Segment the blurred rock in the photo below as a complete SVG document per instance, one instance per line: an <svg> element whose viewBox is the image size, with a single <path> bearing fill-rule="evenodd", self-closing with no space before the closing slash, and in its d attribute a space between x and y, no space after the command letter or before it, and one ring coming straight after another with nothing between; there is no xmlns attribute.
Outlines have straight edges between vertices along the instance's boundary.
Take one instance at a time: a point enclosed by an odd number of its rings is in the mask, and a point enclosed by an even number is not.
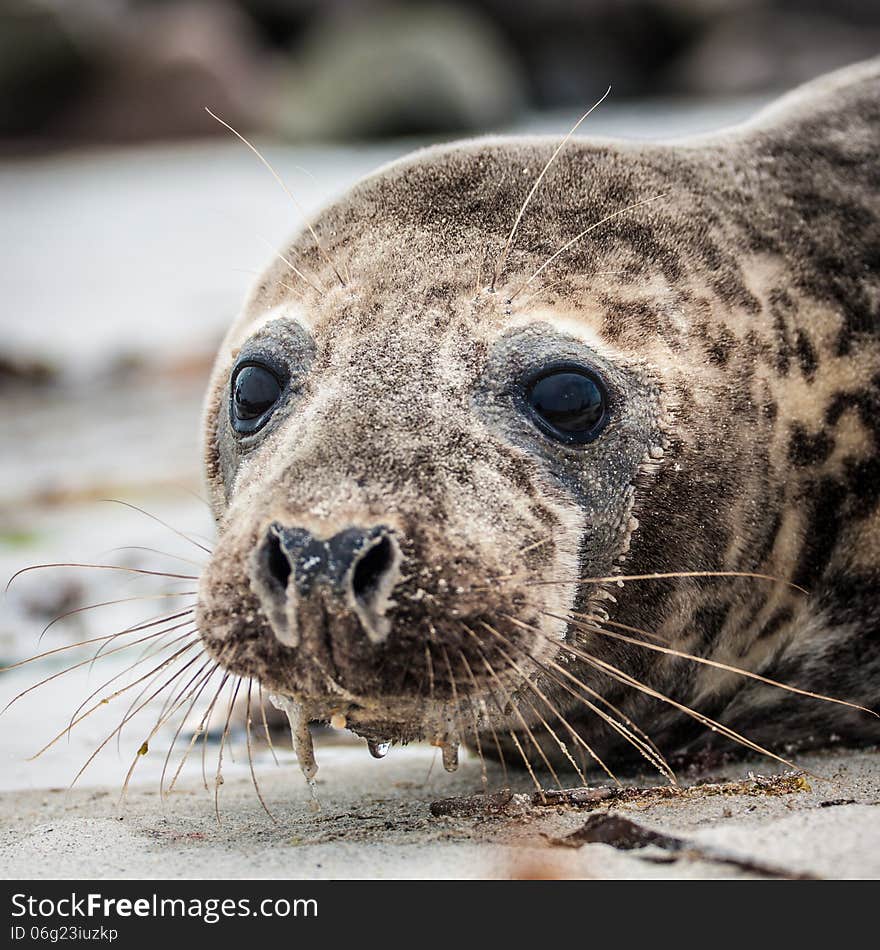
<svg viewBox="0 0 880 950"><path fill-rule="evenodd" d="M89 74L88 56L68 30L63 19L51 10L28 0L13 0L0 9L0 136L7 137L31 133L68 107L81 91Z"/></svg>
<svg viewBox="0 0 880 950"><path fill-rule="evenodd" d="M431 0L421 4L390 0L6 0L0 8L0 139L23 139L25 145L139 141L219 134L222 130L203 110L207 104L240 130L285 135L297 140L451 133L496 128L518 117L524 108L577 110L588 106L612 83L615 99L674 95L715 97L777 91L880 51L880 4L875 0L642 0Z"/></svg>
<svg viewBox="0 0 880 950"><path fill-rule="evenodd" d="M523 104L525 79L516 59L491 21L471 8L449 4L409 5L401 3L351 5L317 21L292 52L280 95L278 124L282 132L293 138L329 138L469 130L490 127L508 121Z"/></svg>
<svg viewBox="0 0 880 950"><path fill-rule="evenodd" d="M232 124L246 129L263 124L267 91L272 80L271 57L267 56L250 21L233 3L189 0L177 3L132 6L104 30L99 48L95 50L95 70L87 92L53 130L63 138L109 141L133 141L227 133L204 111L207 105Z"/></svg>
<svg viewBox="0 0 880 950"><path fill-rule="evenodd" d="M876 55L880 52L880 5L851 2L846 9L825 4L825 12L805 12L794 4L780 5L744 0L711 21L701 39L668 71L666 83L671 89L693 95L742 95L770 89L785 89L847 64Z"/></svg>
<svg viewBox="0 0 880 950"><path fill-rule="evenodd" d="M692 8L701 0L586 0L576 3L565 0L542 0L541 4L526 0L477 0L477 4L490 15L518 55L530 80L533 104L540 108L588 106L612 83L615 98L663 94L664 90L657 80L664 66L684 51L699 37L703 21L701 13Z"/></svg>
<svg viewBox="0 0 880 950"><path fill-rule="evenodd" d="M8 388L27 386L44 386L55 382L60 375L57 367L53 365L47 360L30 357L15 353L6 353L0 350L0 392Z"/></svg>

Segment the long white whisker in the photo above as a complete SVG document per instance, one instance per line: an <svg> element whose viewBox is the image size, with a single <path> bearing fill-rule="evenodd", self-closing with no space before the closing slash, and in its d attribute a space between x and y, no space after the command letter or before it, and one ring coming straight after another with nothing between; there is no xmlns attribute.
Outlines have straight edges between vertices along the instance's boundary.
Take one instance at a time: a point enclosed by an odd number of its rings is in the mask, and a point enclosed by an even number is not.
<svg viewBox="0 0 880 950"><path fill-rule="evenodd" d="M549 170L564 147L587 117L601 105L611 92L610 84L606 91L578 120L558 145L544 166L534 182L520 208L501 254L496 264L492 282L492 288L493 292L501 276L509 251L522 218L532 198Z"/></svg>
<svg viewBox="0 0 880 950"><path fill-rule="evenodd" d="M519 286L509 299L511 302L523 290L527 287L549 266L562 254L583 238L603 225L638 207L649 204L665 197L665 194L660 194L631 204L602 218L583 230L557 250L551 257L535 270L529 278Z"/></svg>
<svg viewBox="0 0 880 950"><path fill-rule="evenodd" d="M304 222L319 251L334 272L340 284L344 286L345 282L332 260L327 253L318 237L310 220L299 202L290 190L280 175L255 146L246 138L229 124L205 106L207 113L239 139L259 160L267 169L291 201Z"/></svg>
<svg viewBox="0 0 880 950"><path fill-rule="evenodd" d="M880 718L880 713L858 704L795 687L738 667L701 657L682 651L641 640L608 630L596 623L586 623L578 628L657 652L672 656L749 678L792 693L819 700L849 707L871 715ZM644 632L632 627L608 620L601 623L638 633ZM581 620L591 620L586 615L571 613L570 617Z"/></svg>
<svg viewBox="0 0 880 950"><path fill-rule="evenodd" d="M191 536L180 530L175 528L167 522L145 509L131 503L118 499L101 499L104 503L117 504L130 509L139 513L150 519L156 523L164 527L177 536L198 548L209 555L212 553L210 548L197 541Z"/></svg>

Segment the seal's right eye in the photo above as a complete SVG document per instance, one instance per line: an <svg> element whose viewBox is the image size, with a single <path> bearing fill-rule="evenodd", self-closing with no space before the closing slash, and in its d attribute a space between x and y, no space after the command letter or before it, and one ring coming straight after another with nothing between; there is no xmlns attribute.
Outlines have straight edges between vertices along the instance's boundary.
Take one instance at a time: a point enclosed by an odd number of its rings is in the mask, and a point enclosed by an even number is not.
<svg viewBox="0 0 880 950"><path fill-rule="evenodd" d="M265 424L279 400L283 390L283 385L274 371L261 363L248 362L238 367L233 377L231 391L232 395L230 416L233 428L240 434L249 434L257 431Z"/></svg>
<svg viewBox="0 0 880 950"><path fill-rule="evenodd" d="M556 363L543 369L527 383L526 402L533 420L541 431L557 441L570 445L584 445L594 440L600 434L608 419L608 400L604 386L594 372L575 363Z"/></svg>

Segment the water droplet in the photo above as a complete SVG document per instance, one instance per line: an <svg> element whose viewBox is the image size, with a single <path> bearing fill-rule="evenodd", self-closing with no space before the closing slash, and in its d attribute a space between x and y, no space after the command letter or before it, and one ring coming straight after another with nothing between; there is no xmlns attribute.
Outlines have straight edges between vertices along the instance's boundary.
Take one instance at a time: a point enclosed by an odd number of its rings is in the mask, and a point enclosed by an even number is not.
<svg viewBox="0 0 880 950"><path fill-rule="evenodd" d="M450 743L442 745L442 759L444 769L448 772L453 772L457 770L459 762L459 743Z"/></svg>
<svg viewBox="0 0 880 950"><path fill-rule="evenodd" d="M386 741L368 740L368 748L371 755L376 759L380 759L385 757L391 745L391 741Z"/></svg>
<svg viewBox="0 0 880 950"><path fill-rule="evenodd" d="M333 728L341 730L345 729L347 722L345 714L340 712L336 712L331 716L330 723Z"/></svg>

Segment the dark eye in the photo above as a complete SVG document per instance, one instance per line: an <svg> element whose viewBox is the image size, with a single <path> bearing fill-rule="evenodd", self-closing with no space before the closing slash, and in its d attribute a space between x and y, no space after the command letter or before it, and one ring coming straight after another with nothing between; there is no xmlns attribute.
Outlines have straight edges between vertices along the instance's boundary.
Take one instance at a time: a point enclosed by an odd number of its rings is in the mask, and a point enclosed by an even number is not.
<svg viewBox="0 0 880 950"><path fill-rule="evenodd" d="M242 434L254 433L266 422L271 411L279 400L283 389L282 384L275 372L262 364L250 363L239 367L235 373L232 384L231 415L232 424L236 431Z"/></svg>
<svg viewBox="0 0 880 950"><path fill-rule="evenodd" d="M585 444L594 440L604 427L608 415L606 391L600 380L591 372L578 366L564 365L543 370L527 384L526 399L533 418L542 431L556 440L569 444Z"/></svg>

